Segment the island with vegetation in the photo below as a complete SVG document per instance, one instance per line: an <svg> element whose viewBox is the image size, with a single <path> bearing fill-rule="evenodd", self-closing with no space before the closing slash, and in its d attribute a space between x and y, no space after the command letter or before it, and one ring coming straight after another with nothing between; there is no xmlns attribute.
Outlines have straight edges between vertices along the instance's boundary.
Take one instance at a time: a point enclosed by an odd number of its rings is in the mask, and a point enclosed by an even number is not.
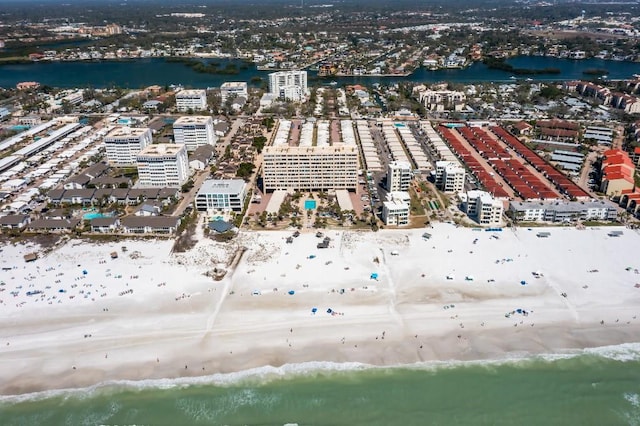
<svg viewBox="0 0 640 426"><path fill-rule="evenodd" d="M228 63L223 67L221 69L221 64L217 62L205 62L196 59L179 57L170 57L165 59L166 62L178 63L182 63L189 67L196 72L201 73L209 74L232 75L237 75L240 71L239 67L234 63Z"/></svg>
<svg viewBox="0 0 640 426"><path fill-rule="evenodd" d="M501 70L512 73L518 75L528 75L551 74L560 74L561 70L557 68L553 67L547 67L539 69L517 68L513 67L513 65L509 64L502 58L497 58L489 56L483 59L483 64L485 64L488 68Z"/></svg>

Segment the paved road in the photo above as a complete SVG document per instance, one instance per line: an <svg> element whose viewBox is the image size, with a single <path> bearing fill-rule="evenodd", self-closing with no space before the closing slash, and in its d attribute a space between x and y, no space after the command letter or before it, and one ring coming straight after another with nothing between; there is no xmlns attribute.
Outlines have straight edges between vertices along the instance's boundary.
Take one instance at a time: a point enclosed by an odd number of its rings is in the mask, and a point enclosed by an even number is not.
<svg viewBox="0 0 640 426"><path fill-rule="evenodd" d="M592 165L598 156L598 152L590 151L587 156L582 169L580 177L577 183L579 186L589 192L591 192L588 185L589 174L592 169Z"/></svg>
<svg viewBox="0 0 640 426"><path fill-rule="evenodd" d="M245 121L241 118L236 118L233 122L229 131L225 136L218 140L215 147L216 153L216 157L218 158L223 155L226 148L229 144L237 132L239 128L243 125Z"/></svg>
<svg viewBox="0 0 640 426"><path fill-rule="evenodd" d="M194 177L194 185L192 189L188 193L184 194L182 199L178 205L174 213L175 216L179 216L182 215L187 206L193 203L198 192L203 183L209 176L209 170L205 169L204 171L198 171Z"/></svg>
<svg viewBox="0 0 640 426"><path fill-rule="evenodd" d="M194 202L195 198L203 183L210 175L209 171L207 168L206 170L197 172L193 179L194 185L189 193L183 194L183 198L178 205L175 211L174 215L182 215L187 206L191 205ZM223 154L226 147L228 145L239 128L244 124L244 120L240 119L236 119L233 123L227 135L220 139L216 145L215 149L216 151L216 156L219 157Z"/></svg>

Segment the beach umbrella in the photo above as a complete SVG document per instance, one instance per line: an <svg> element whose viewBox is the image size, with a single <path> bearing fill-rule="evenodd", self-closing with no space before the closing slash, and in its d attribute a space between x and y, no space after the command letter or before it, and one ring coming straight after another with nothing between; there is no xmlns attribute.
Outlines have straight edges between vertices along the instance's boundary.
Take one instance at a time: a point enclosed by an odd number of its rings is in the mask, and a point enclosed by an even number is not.
<svg viewBox="0 0 640 426"><path fill-rule="evenodd" d="M89 274L88 273L88 271L86 270L84 270L82 271L83 275Z"/></svg>
<svg viewBox="0 0 640 426"><path fill-rule="evenodd" d="M526 281L523 280L521 281L520 282L521 285L526 285Z"/></svg>
<svg viewBox="0 0 640 426"><path fill-rule="evenodd" d="M291 290L289 291L288 292L289 295L294 295L295 293L295 291Z"/></svg>
<svg viewBox="0 0 640 426"><path fill-rule="evenodd" d="M317 311L317 308L315 307L314 308L313 307L311 311L314 315Z"/></svg>

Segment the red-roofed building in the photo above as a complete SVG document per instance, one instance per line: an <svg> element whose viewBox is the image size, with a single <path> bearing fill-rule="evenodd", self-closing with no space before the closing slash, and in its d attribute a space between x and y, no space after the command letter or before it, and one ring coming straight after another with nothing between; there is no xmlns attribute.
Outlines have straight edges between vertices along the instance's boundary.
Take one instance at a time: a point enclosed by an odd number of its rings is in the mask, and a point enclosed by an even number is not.
<svg viewBox="0 0 640 426"><path fill-rule="evenodd" d="M513 124L513 128L516 134L530 136L532 132L533 128L533 126L523 121L520 121Z"/></svg>

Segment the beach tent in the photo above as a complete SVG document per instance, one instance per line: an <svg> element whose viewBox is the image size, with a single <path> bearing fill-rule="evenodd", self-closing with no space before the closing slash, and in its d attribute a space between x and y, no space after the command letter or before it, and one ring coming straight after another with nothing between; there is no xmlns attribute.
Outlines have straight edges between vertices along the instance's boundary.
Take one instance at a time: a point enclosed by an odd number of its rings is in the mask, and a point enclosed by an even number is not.
<svg viewBox="0 0 640 426"><path fill-rule="evenodd" d="M377 280L378 278L378 274L376 273L371 273L370 278L371 279Z"/></svg>
<svg viewBox="0 0 640 426"><path fill-rule="evenodd" d="M526 281L523 280L521 281L520 282L521 285L526 285Z"/></svg>
<svg viewBox="0 0 640 426"><path fill-rule="evenodd" d="M328 314L331 314L333 312L331 308L328 308L327 311Z"/></svg>
<svg viewBox="0 0 640 426"><path fill-rule="evenodd" d="M315 307L314 306L311 310L312 314L315 314L317 312L317 308Z"/></svg>
<svg viewBox="0 0 640 426"><path fill-rule="evenodd" d="M88 273L88 271L86 270L84 270L82 271L83 275L87 275Z"/></svg>
<svg viewBox="0 0 640 426"><path fill-rule="evenodd" d="M291 290L289 291L288 292L289 295L294 295L295 293L295 291Z"/></svg>

